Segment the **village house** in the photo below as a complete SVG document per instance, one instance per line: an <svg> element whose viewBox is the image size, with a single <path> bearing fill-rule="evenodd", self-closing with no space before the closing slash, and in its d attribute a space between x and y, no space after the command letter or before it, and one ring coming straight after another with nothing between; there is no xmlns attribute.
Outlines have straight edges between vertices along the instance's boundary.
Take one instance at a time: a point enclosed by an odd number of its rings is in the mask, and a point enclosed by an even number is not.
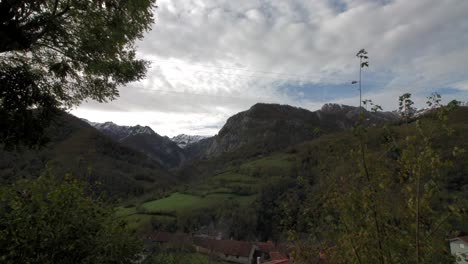
<svg viewBox="0 0 468 264"><path fill-rule="evenodd" d="M468 264L468 236L460 236L462 237L457 237L449 240L450 244L450 251L453 256L455 256L457 264Z"/></svg>
<svg viewBox="0 0 468 264"><path fill-rule="evenodd" d="M260 262L260 260L257 260L257 264L287 264L291 263L288 257L281 253L276 251L271 251L273 252L269 252L270 260L267 262Z"/></svg>
<svg viewBox="0 0 468 264"><path fill-rule="evenodd" d="M268 263L273 260L288 259L287 256L287 251L285 248L281 248L276 245L270 240L271 241L263 242L258 242L255 244L256 248L254 254L254 259L257 261L254 263Z"/></svg>
<svg viewBox="0 0 468 264"><path fill-rule="evenodd" d="M288 256L286 248L277 247L272 241L264 242L253 242L230 240L219 240L203 237L194 237L194 243L197 252L216 257L224 261L233 263L254 264L282 264L291 263Z"/></svg>
<svg viewBox="0 0 468 264"><path fill-rule="evenodd" d="M195 247L196 252L210 256L229 263L250 264L288 264L293 263L289 257L287 245L275 245L272 241L262 242L254 242L231 240L221 240L203 236L194 236L184 233L172 233L159 231L155 231L145 235L145 241L157 246L157 248L170 248L185 249ZM324 264L331 264L335 262L329 260L325 253L321 253L314 259L310 259L311 263ZM460 237L451 240L451 246L458 249L468 248L468 246L454 246L461 241L467 242L468 237ZM468 264L468 262L458 262L456 263ZM462 252L459 250L456 252Z"/></svg>

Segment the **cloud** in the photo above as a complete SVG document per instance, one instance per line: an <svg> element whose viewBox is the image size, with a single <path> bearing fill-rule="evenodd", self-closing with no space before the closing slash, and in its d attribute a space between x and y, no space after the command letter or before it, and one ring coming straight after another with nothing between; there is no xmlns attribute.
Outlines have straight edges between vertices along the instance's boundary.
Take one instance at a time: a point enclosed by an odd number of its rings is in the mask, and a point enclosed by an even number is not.
<svg viewBox="0 0 468 264"><path fill-rule="evenodd" d="M256 102L270 102L297 105L313 110L328 101L358 105L358 92L349 82L357 79L358 63L355 53L362 48L366 48L370 56L370 68L363 71L363 90L365 98L371 98L389 110L396 108L397 97L404 92L414 93L416 103L420 106L430 92L451 88L459 92L446 94L464 100L468 100L468 92L466 88L468 63L468 0L332 0L291 0L287 1L259 0L232 1L228 0L159 0L155 26L138 45L138 55L153 62L146 80L120 88L120 98L110 104L86 103L72 112L94 121L93 117L100 116L104 120L118 120L124 124L132 124L137 120L144 125L150 125L158 132L170 134L196 132L195 128L205 127L204 133L215 133L230 115L248 108ZM144 112L145 119L134 118Z"/></svg>
<svg viewBox="0 0 468 264"><path fill-rule="evenodd" d="M462 81L454 84L453 87L460 90L467 91L468 91L468 80L464 81Z"/></svg>

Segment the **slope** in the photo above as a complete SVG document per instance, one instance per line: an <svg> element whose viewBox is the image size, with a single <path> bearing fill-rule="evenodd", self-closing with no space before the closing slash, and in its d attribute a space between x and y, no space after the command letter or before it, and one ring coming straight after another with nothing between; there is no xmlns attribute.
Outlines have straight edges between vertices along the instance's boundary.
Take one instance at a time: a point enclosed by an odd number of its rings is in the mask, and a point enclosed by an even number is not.
<svg viewBox="0 0 468 264"><path fill-rule="evenodd" d="M141 153L124 146L101 133L83 121L69 114L63 113L55 119L53 125L46 131L52 141L46 146L39 150L19 149L15 152L0 151L0 178L3 183L11 182L19 178L37 177L48 167L52 169L55 175L63 175L69 172L75 177L89 182L93 187L93 191L108 197L121 198L137 195L158 189L163 189L175 182L172 176L158 163Z"/></svg>
<svg viewBox="0 0 468 264"><path fill-rule="evenodd" d="M171 168L179 166L185 159L184 151L174 142L167 137L161 136L155 132L148 126L120 126L111 122L97 123L85 121L101 132L126 146L143 153L161 164L166 168Z"/></svg>
<svg viewBox="0 0 468 264"><path fill-rule="evenodd" d="M349 106L333 104L327 104L323 106L321 110L313 112L300 108L284 105L257 103L248 110L237 114L229 118L226 123L220 131L218 135L208 139L202 140L187 147L186 150L190 157L215 157L227 152L232 152L242 148L249 148L258 154L265 154L283 148L287 146L316 138L320 135L343 130L351 127L357 120L360 112L359 108ZM395 114L387 112L379 113L372 113L362 109L367 125L375 125L398 120Z"/></svg>

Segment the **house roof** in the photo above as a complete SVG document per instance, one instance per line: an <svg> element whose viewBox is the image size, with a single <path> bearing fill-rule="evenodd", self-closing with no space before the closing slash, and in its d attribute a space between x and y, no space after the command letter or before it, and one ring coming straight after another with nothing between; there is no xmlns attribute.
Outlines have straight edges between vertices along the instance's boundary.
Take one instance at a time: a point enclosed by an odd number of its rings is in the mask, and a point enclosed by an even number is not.
<svg viewBox="0 0 468 264"><path fill-rule="evenodd" d="M451 241L460 240L466 243L468 243L468 236L458 236L460 237L456 237L448 240Z"/></svg>
<svg viewBox="0 0 468 264"><path fill-rule="evenodd" d="M249 257L253 244L249 242L244 241L230 240L219 240L204 238L196 237L198 238L194 238L194 244L201 247L220 253L228 255L235 256Z"/></svg>
<svg viewBox="0 0 468 264"><path fill-rule="evenodd" d="M279 260L272 260L268 262L262 263L265 264L285 264L292 263L288 260L290 259L281 259Z"/></svg>
<svg viewBox="0 0 468 264"><path fill-rule="evenodd" d="M272 252L273 251L277 251L276 247L271 240L266 242L258 242L257 244L259 251L266 253Z"/></svg>
<svg viewBox="0 0 468 264"><path fill-rule="evenodd" d="M287 256L286 256L281 253L277 251L271 251L273 252L269 252L269 253L271 260L283 260L288 259Z"/></svg>

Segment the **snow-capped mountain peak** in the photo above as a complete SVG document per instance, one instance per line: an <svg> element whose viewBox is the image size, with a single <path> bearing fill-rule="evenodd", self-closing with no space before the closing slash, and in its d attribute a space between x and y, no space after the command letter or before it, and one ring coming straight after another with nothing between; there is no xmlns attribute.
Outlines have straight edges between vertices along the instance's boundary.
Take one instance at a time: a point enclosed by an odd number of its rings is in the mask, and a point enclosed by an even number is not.
<svg viewBox="0 0 468 264"><path fill-rule="evenodd" d="M150 127L138 125L134 126L121 126L116 124L112 122L99 123L93 122L83 119L85 121L92 126L98 130L102 132L119 141L131 136L139 134L156 134Z"/></svg>
<svg viewBox="0 0 468 264"><path fill-rule="evenodd" d="M207 137L196 135L192 135L180 134L170 139L174 142L181 148L184 148L191 144L195 143L203 139L207 138Z"/></svg>

